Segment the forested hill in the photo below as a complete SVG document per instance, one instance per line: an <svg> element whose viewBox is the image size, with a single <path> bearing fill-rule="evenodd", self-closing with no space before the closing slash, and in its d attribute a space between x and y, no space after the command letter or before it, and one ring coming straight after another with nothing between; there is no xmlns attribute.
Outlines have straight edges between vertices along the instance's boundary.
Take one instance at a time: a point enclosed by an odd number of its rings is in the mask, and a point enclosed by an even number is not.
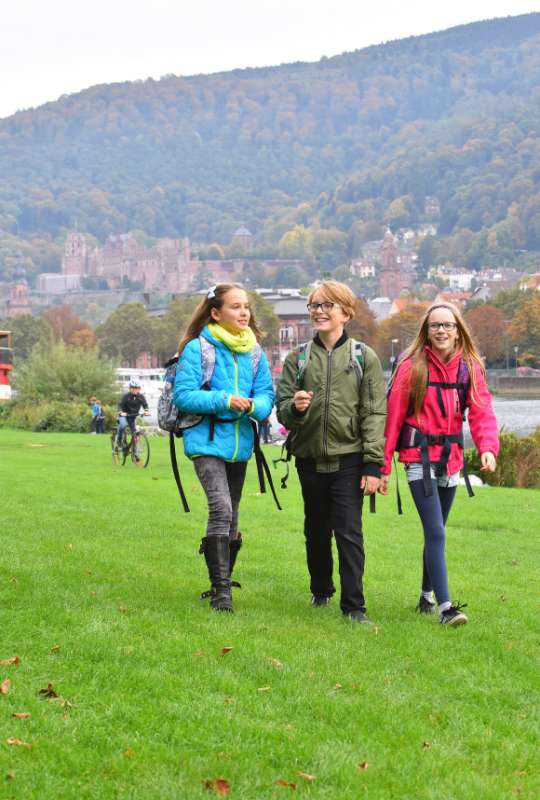
<svg viewBox="0 0 540 800"><path fill-rule="evenodd" d="M97 86L0 121L0 230L24 240L45 234L56 238L75 225L102 240L109 234L137 228L155 236L189 235L194 241L227 241L238 224L248 225L261 247L272 247L294 223L338 229L350 237L359 224L384 219L398 224L422 221L425 195L436 195L442 204L441 232L455 235L462 229L490 237L494 249L540 248L540 13L470 24L428 35L401 40L310 63L300 63L192 77L169 76L155 80Z"/></svg>

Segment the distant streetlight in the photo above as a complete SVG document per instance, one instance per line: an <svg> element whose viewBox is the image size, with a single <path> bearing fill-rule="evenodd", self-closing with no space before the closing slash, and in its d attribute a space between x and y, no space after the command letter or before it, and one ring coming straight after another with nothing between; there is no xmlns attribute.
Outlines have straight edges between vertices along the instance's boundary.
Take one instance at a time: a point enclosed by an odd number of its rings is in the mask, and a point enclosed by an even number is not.
<svg viewBox="0 0 540 800"><path fill-rule="evenodd" d="M514 346L515 364L515 373L517 377L518 371L517 373L518 367L518 346Z"/></svg>
<svg viewBox="0 0 540 800"><path fill-rule="evenodd" d="M391 340L391 354L390 361L391 371L393 371L395 360L394 349L394 345L399 343L399 339L396 338Z"/></svg>

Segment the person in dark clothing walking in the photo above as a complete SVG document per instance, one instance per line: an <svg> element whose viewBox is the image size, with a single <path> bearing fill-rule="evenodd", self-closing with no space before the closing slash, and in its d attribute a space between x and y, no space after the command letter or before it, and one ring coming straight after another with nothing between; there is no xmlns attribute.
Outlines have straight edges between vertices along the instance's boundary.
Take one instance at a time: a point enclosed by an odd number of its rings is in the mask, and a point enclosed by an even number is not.
<svg viewBox="0 0 540 800"><path fill-rule="evenodd" d="M349 338L343 327L354 316L356 297L346 285L333 281L325 281L308 296L308 306L316 336L309 346L303 345L287 356L278 389L278 419L290 432L290 443L301 485L304 504L304 531L313 607L327 606L335 592L331 540L334 533L338 553L341 588L340 609L350 620L367 622L363 583L365 557L362 524L362 498L377 491L380 481L380 470L384 460L384 429L386 413L385 382L379 359L372 349Z"/></svg>

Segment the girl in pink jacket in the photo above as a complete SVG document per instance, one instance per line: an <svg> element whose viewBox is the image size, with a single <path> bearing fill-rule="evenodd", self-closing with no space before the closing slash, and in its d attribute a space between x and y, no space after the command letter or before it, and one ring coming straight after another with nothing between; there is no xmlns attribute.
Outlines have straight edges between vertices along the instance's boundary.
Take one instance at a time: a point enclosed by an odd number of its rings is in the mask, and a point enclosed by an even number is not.
<svg viewBox="0 0 540 800"><path fill-rule="evenodd" d="M463 419L466 408L472 437L481 458L481 470L494 472L499 449L498 430L486 381L483 363L465 323L458 310L450 304L435 304L428 309L413 342L405 352L391 381L386 429L385 463L382 469L381 494L387 494L394 451L399 450L399 460L404 463L411 493L423 525L424 539L422 588L417 608L420 613L428 614L435 611L434 592L442 624L455 625L465 624L467 619L460 604L452 604L449 593L445 554L445 526L455 494L463 461Z"/></svg>

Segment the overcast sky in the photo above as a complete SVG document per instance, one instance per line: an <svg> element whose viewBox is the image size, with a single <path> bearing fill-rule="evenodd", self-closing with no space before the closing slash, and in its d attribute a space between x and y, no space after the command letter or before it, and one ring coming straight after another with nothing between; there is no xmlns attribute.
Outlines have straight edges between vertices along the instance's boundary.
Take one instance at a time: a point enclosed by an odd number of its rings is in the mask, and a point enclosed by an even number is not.
<svg viewBox="0 0 540 800"><path fill-rule="evenodd" d="M394 39L431 32L474 21L540 10L540 3L521 0L388 0L378 3L365 0L327 0L318 4L312 0L85 0L18 0L4 4L1 15L0 66L0 117L5 117L20 109L32 107L96 84L159 77L166 74L186 75L227 70L239 67L273 65L295 61L310 61Z"/></svg>

